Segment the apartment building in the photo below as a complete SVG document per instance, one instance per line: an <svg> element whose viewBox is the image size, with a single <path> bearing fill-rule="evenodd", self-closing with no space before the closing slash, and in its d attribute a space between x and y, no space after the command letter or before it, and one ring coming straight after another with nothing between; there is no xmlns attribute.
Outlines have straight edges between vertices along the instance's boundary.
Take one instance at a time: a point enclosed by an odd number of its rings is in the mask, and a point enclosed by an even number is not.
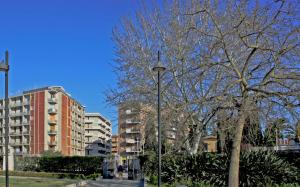
<svg viewBox="0 0 300 187"><path fill-rule="evenodd" d="M101 115L102 114L96 113L86 113L85 116L85 155L88 156L98 156L105 157L110 154L111 154L111 145L112 131L111 122Z"/></svg>
<svg viewBox="0 0 300 187"><path fill-rule="evenodd" d="M67 93L63 87L54 86L52 87L47 87L26 91L24 91L22 95L14 96L9 98L9 143L10 149L17 155L38 155L47 150L58 151L67 156L76 155L84 155L84 107ZM3 155L4 152L4 138L5 112L4 110L5 102L2 98L0 102L0 150Z"/></svg>
<svg viewBox="0 0 300 187"><path fill-rule="evenodd" d="M112 138L112 150L111 151L113 155L115 155L119 154L119 136L117 135L113 135Z"/></svg>
<svg viewBox="0 0 300 187"><path fill-rule="evenodd" d="M140 103L125 103L121 105L120 104L118 113L119 137L119 153L122 157L131 158L137 156L143 152L143 149L145 141L145 121L146 113L149 108L147 106Z"/></svg>

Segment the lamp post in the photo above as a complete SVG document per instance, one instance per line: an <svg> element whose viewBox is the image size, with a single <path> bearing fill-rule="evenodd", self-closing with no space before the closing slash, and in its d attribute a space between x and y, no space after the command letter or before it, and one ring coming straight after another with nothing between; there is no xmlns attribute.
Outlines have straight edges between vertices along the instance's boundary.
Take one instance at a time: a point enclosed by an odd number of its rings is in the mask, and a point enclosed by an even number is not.
<svg viewBox="0 0 300 187"><path fill-rule="evenodd" d="M160 91L161 87L160 82L160 75L166 68L161 64L160 59L160 54L158 50L158 63L152 70L155 72L157 72L158 85L157 94L157 103L158 101L157 108L157 116L158 140L158 187L162 186L161 185L161 135L160 118L160 99L161 95Z"/></svg>
<svg viewBox="0 0 300 187"><path fill-rule="evenodd" d="M9 55L7 50L5 53L5 62L2 61L0 64L0 71L4 71L5 73L5 171L6 187L9 187L9 181L8 164L8 145L9 137L8 135L9 131L8 126L9 120L8 116L9 110L8 105L9 107L8 90L8 78L9 66L8 59Z"/></svg>

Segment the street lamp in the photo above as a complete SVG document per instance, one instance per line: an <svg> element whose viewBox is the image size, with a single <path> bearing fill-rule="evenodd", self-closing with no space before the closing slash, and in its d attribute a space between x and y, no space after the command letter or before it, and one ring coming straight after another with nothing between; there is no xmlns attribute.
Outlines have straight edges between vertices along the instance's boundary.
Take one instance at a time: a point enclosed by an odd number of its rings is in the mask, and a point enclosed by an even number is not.
<svg viewBox="0 0 300 187"><path fill-rule="evenodd" d="M8 51L6 51L5 54L5 62L2 61L0 64L0 71L4 71L5 73L5 169L6 187L9 187L9 181L8 164L8 145L9 137L8 135L9 131L8 126L9 120L8 116L9 110L8 105L9 107L8 90L8 75L9 69L8 56Z"/></svg>
<svg viewBox="0 0 300 187"><path fill-rule="evenodd" d="M157 103L158 101L157 108L157 116L158 140L158 187L162 186L161 185L161 135L160 118L160 99L161 95L160 90L160 75L166 68L161 64L160 59L160 53L158 50L158 63L152 70L155 72L157 72L158 85L157 94Z"/></svg>

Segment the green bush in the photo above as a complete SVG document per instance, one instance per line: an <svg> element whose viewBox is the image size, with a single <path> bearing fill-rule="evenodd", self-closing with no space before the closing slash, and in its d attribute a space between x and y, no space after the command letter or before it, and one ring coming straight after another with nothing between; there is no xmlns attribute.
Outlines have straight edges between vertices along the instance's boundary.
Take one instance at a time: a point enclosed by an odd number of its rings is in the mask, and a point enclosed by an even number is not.
<svg viewBox="0 0 300 187"><path fill-rule="evenodd" d="M88 175L96 173L101 173L102 171L102 166L103 158L99 157L82 157L78 156L66 157L59 156L57 157L41 157L39 160L39 168L41 171L48 172L68 173L81 174Z"/></svg>
<svg viewBox="0 0 300 187"><path fill-rule="evenodd" d="M37 157L15 157L15 159L14 166L15 170L20 171L39 171L39 159L41 158Z"/></svg>
<svg viewBox="0 0 300 187"><path fill-rule="evenodd" d="M241 155L240 172L240 182L241 186L253 186L254 184L257 186L265 186L268 184L282 184L291 183L299 181L299 173L295 167L284 160L277 156L273 152L257 151L253 151L249 152L246 152Z"/></svg>
<svg viewBox="0 0 300 187"><path fill-rule="evenodd" d="M173 184L179 181L192 181L191 186L196 186L197 183L201 184L203 182L219 186L227 186L228 177L230 160L230 156L206 153L204 154L191 156L173 155L162 155L162 181L166 183ZM268 184L274 185L278 184L299 182L299 172L296 167L271 152L259 151L254 151L250 152L245 152L241 154L240 167L240 186L265 186ZM156 181L155 177L157 174L157 158L147 155L148 160L144 163L143 168L146 175L150 177L150 183Z"/></svg>
<svg viewBox="0 0 300 187"><path fill-rule="evenodd" d="M102 170L102 166L103 158L99 157L86 157L74 156L70 157L56 156L45 156L41 157L15 157L15 170L20 171L32 171L37 172L41 171L51 173L63 173L63 175L61 174L60 178L73 178L78 177L77 175L81 174L87 176L97 174L101 174ZM90 176L94 179L95 177Z"/></svg>
<svg viewBox="0 0 300 187"><path fill-rule="evenodd" d="M285 160L291 164L298 168L298 172L300 172L300 152L277 152L276 155L277 155L281 158Z"/></svg>

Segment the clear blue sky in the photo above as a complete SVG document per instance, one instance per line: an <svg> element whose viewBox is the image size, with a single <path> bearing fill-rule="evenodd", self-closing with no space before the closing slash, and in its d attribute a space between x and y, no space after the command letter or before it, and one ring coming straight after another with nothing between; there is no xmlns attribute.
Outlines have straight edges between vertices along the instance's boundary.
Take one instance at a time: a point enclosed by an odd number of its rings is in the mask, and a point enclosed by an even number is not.
<svg viewBox="0 0 300 187"><path fill-rule="evenodd" d="M99 112L108 118L113 122L113 132L116 133L117 129L117 112L115 107L107 106L103 92L109 87L114 87L116 83L111 64L114 58L114 45L111 39L112 28L120 23L120 18L124 16L132 16L138 5L137 0L0 0L0 59L4 59L4 53L7 48L10 53L10 62L11 66L10 77L10 94L13 95L20 93L24 90L45 86L60 85L64 87L74 98L87 107L87 112ZM4 89L4 75L0 75L0 96L3 97Z"/></svg>

